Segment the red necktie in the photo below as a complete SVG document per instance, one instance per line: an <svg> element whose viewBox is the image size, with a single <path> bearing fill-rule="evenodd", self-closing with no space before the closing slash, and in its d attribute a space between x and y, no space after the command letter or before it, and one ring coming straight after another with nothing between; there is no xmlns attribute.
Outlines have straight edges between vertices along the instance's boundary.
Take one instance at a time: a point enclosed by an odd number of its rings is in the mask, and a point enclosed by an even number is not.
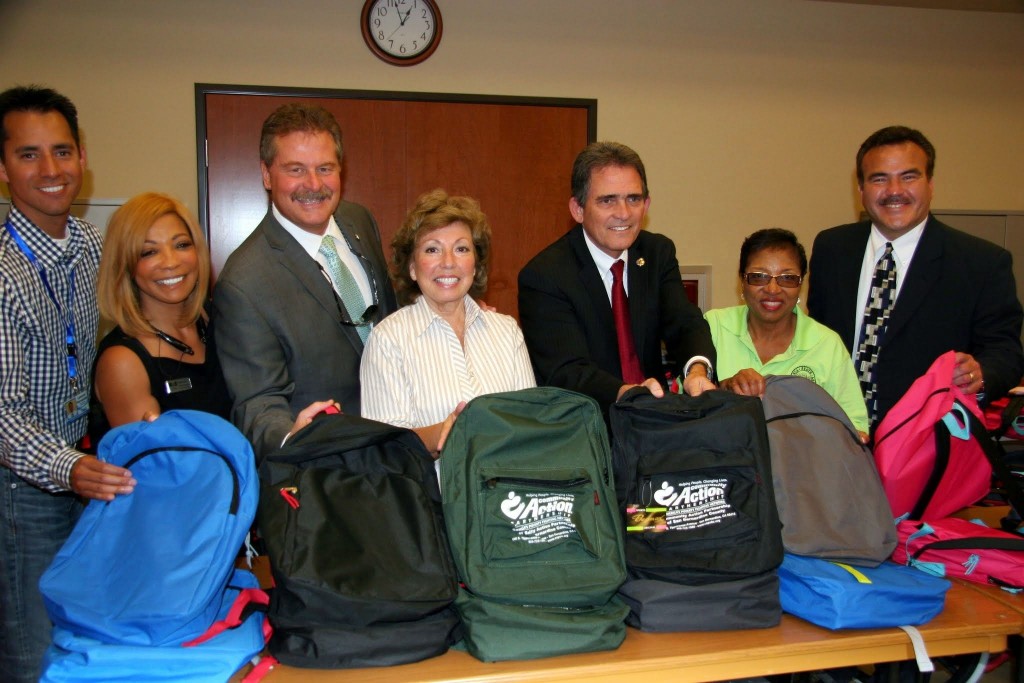
<svg viewBox="0 0 1024 683"><path fill-rule="evenodd" d="M644 377L636 351L630 323L629 305L623 283L623 274L624 264L623 260L618 260L610 267L613 275L612 294L612 311L615 322L622 377L626 384L643 384Z"/></svg>

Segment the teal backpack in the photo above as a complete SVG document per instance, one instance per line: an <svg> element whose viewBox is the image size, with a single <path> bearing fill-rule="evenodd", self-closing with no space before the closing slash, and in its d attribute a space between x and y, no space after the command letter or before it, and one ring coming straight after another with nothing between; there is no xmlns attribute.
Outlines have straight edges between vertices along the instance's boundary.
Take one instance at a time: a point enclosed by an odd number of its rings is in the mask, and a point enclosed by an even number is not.
<svg viewBox="0 0 1024 683"><path fill-rule="evenodd" d="M615 649L624 640L627 608L615 595L626 576L622 526L618 516L607 432L597 403L585 396L556 388L536 388L477 397L469 403L455 422L443 450L440 463L443 510L454 559L463 585L455 602L464 626L466 650L482 661L527 659L571 653Z"/></svg>

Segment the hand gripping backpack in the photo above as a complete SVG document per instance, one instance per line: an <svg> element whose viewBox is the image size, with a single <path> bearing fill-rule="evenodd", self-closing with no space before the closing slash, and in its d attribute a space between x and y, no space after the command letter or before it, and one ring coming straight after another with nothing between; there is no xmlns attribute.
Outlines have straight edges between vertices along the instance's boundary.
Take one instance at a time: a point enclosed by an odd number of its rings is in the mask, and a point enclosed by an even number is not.
<svg viewBox="0 0 1024 683"><path fill-rule="evenodd" d="M827 392L813 382L801 376L768 376L762 401L770 446L775 498L782 523L782 541L787 553L838 561L856 565L875 566L889 557L896 545L896 529L871 451L863 444L845 412Z"/></svg>
<svg viewBox="0 0 1024 683"><path fill-rule="evenodd" d="M177 646L202 634L216 620L234 563L252 523L257 501L257 481L252 447L238 430L221 418L199 411L176 410L163 413L156 421L127 424L108 432L99 444L98 458L129 469L138 482L132 494L120 496L109 502L91 500L71 534L39 582L48 613L56 627L106 643L128 645Z"/></svg>
<svg viewBox="0 0 1024 683"><path fill-rule="evenodd" d="M628 623L644 630L661 631L712 630L771 627L781 618L776 569L784 558L779 518L774 496L768 439L760 400L723 391L708 391L697 397L672 394L657 399L644 389L633 389L610 408L617 496L626 531L626 560L630 578L619 592L632 608Z"/></svg>
<svg viewBox="0 0 1024 683"><path fill-rule="evenodd" d="M625 577L621 527L616 510L607 434L599 408L592 399L569 391L547 387L481 396L470 401L456 420L447 439L440 462L445 519L462 586L456 604L463 621L466 648L481 661L533 658L616 648L624 640L626 608L614 595Z"/></svg>
<svg viewBox="0 0 1024 683"><path fill-rule="evenodd" d="M267 549L275 585L271 593L269 617L274 628L269 651L286 665L310 668L335 668L379 666L413 662L444 653L457 637L458 618L452 605L458 585L446 538L433 460L413 431L349 415L319 415L260 465L261 490L259 528Z"/></svg>
<svg viewBox="0 0 1024 683"><path fill-rule="evenodd" d="M944 518L984 497L990 488L993 466L1002 471L1006 468L999 452L985 428L984 419L974 396L967 396L951 382L956 361L954 352L950 351L939 357L885 416L875 433L874 456L894 519L935 520ZM1019 511L1024 510L1018 486L1017 492L1011 501Z"/></svg>

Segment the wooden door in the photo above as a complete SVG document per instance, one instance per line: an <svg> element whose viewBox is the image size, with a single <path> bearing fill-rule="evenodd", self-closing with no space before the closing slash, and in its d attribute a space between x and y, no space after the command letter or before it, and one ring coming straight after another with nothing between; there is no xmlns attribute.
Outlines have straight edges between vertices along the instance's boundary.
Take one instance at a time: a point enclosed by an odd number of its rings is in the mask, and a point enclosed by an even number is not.
<svg viewBox="0 0 1024 683"><path fill-rule="evenodd" d="M596 137L596 100L340 91L305 91L198 84L196 90L200 201L200 220L208 235L216 274L232 251L256 226L267 211L268 199L261 180L258 148L262 122L277 107L292 100L320 104L333 113L341 125L344 143L343 198L367 206L379 222L387 256L394 234L419 195L436 187L477 198L489 220L493 233L489 288L484 299L501 312L517 316L517 275L524 263L573 225L568 211L571 165L577 153Z"/></svg>

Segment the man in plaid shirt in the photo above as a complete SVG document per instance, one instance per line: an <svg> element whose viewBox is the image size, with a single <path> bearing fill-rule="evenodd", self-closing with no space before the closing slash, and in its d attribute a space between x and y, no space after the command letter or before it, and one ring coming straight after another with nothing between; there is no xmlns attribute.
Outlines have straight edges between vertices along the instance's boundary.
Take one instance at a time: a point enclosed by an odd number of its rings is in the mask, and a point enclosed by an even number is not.
<svg viewBox="0 0 1024 683"><path fill-rule="evenodd" d="M98 318L94 288L102 242L94 226L69 215L71 204L80 189L87 160L80 146L76 110L70 100L54 91L36 87L15 87L0 93L0 179L8 184L12 205L0 234L0 529L0 681L37 681L51 627L38 590L39 578L72 529L81 505L79 497L107 500L132 491L135 483L128 470L102 462L76 448L85 434Z"/></svg>

